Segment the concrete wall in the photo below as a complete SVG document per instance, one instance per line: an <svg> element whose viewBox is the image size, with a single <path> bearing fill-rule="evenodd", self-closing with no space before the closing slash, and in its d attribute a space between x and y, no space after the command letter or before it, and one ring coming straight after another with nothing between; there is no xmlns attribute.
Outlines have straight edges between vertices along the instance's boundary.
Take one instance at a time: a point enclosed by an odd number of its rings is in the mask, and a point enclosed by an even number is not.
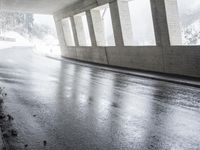
<svg viewBox="0 0 200 150"><path fill-rule="evenodd" d="M168 31L166 11L165 10L165 4L164 0L151 0L152 13L153 17L156 40L157 46L124 46L123 41L118 9L116 0L83 0L82 2L60 10L54 14L54 17L57 29L59 39L62 51L62 56L69 58L91 62L110 65L123 67L127 67L133 69L138 69L159 72L166 73L183 75L196 77L200 77L200 46L170 46L169 31ZM73 47L67 47L65 43L61 20L64 18L83 12L86 11L92 44L92 47L83 47L79 46ZM94 34L94 28L92 24L92 20L91 15L89 10L96 7L104 4L109 2L110 4L111 14L113 23L113 27L116 45L115 47L97 47ZM74 30L75 34L75 39L76 45L78 45L76 33Z"/></svg>

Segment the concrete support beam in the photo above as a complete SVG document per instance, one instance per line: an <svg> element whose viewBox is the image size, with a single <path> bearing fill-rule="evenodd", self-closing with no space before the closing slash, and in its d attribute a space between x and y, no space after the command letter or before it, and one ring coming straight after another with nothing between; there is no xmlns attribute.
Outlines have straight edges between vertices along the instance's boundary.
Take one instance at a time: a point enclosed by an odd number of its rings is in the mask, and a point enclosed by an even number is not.
<svg viewBox="0 0 200 150"><path fill-rule="evenodd" d="M152 15L154 24L154 28L155 32L157 46L165 47L169 47L170 45L170 41L168 29L166 14L165 4L164 0L151 0Z"/></svg>
<svg viewBox="0 0 200 150"><path fill-rule="evenodd" d="M156 40L157 47L158 46L162 48L162 60L163 72L166 72L166 56L165 58L167 48L170 47L170 41L168 27L166 13L165 4L164 0L151 0L152 16L153 18L154 28Z"/></svg>
<svg viewBox="0 0 200 150"><path fill-rule="evenodd" d="M88 23L89 31L91 40L92 46L97 46L97 44L95 34L93 25L92 20L92 18L90 10L87 10L86 13L86 15Z"/></svg>
<svg viewBox="0 0 200 150"><path fill-rule="evenodd" d="M67 46L75 46L74 39L74 37L71 24L71 20L68 18L67 19L63 19L62 21L62 25L64 34L65 40Z"/></svg>
<svg viewBox="0 0 200 150"><path fill-rule="evenodd" d="M169 33L170 37L170 41L171 45L182 45L182 39L181 30L181 26L179 20L180 20L179 18L178 5L177 0L165 0L165 5L167 13L166 13L168 25Z"/></svg>
<svg viewBox="0 0 200 150"><path fill-rule="evenodd" d="M122 34L120 19L118 5L117 1L114 1L110 3L110 11L112 20L113 28L114 35L115 41L116 46L124 46Z"/></svg>
<svg viewBox="0 0 200 150"><path fill-rule="evenodd" d="M122 30L123 38L124 45L132 45L134 40L133 39L133 33L131 19L129 7L129 1L118 1L120 15L119 13L120 17L121 23L122 28L123 26Z"/></svg>
<svg viewBox="0 0 200 150"><path fill-rule="evenodd" d="M80 47L81 46L82 46L86 44L87 42L85 34L86 35L84 28L83 22L81 16L75 16L74 19L76 26L77 35Z"/></svg>
<svg viewBox="0 0 200 150"><path fill-rule="evenodd" d="M92 10L92 16L93 24L95 32L95 35L98 47L99 46L103 46L101 45L105 46L106 45L105 34L104 25L102 20L98 18L101 18L101 14L99 10Z"/></svg>
<svg viewBox="0 0 200 150"><path fill-rule="evenodd" d="M78 46L79 46L78 37L76 29L75 22L73 17L71 17L72 31L73 29L74 37L75 45Z"/></svg>
<svg viewBox="0 0 200 150"><path fill-rule="evenodd" d="M59 43L61 50L62 55L63 55L65 50L66 50L66 42L64 37L64 33L62 25L62 21L55 21L55 24L57 32L57 38L58 36Z"/></svg>

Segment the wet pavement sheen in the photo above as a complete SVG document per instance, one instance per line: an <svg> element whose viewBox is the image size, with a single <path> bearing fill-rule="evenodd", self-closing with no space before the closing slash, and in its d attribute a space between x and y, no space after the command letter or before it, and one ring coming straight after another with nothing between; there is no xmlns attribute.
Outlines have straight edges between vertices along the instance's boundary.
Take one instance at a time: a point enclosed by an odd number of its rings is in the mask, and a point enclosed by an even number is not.
<svg viewBox="0 0 200 150"><path fill-rule="evenodd" d="M60 61L48 58L32 53L30 49L20 48L0 50L0 86L5 86L8 94L4 103L4 111L9 113L14 117L13 126L18 132L18 137L7 141L7 148L13 150L17 149L46 150L112 150L200 150L200 89L198 88L132 76L99 69L92 67L81 66L73 63ZM42 145L45 139L47 142L46 146ZM23 148L25 144L29 144L27 148Z"/></svg>

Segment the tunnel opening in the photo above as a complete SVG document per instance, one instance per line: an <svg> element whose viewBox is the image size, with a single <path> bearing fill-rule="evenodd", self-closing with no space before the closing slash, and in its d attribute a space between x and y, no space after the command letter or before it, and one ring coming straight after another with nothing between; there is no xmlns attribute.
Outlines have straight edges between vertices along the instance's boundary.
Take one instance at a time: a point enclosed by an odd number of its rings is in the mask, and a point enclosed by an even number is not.
<svg viewBox="0 0 200 150"><path fill-rule="evenodd" d="M200 5L199 0L141 0L7 0L0 0L0 149L13 150L23 149L40 150L44 149L51 150L62 150L71 149L80 150L84 149L91 150L97 149L122 150L126 149L151 150L178 149L176 150L200 149L200 67L200 47L181 46L185 43L189 45L200 43L197 39L200 39L200 23L192 24L199 21L198 9ZM197 15L193 18L193 11ZM44 56L54 56L55 58Z"/></svg>
<svg viewBox="0 0 200 150"><path fill-rule="evenodd" d="M10 48L15 47L26 47L31 48L34 52L46 55L56 56L60 56L60 49L55 26L54 20L52 15L46 15L29 13L21 12L13 12L1 11L0 14L0 49Z"/></svg>

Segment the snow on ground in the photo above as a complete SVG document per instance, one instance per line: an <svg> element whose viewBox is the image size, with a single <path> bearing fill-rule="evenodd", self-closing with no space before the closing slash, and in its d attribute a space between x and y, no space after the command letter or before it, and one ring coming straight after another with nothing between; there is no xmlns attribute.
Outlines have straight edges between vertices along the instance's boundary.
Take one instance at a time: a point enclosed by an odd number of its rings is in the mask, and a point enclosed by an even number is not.
<svg viewBox="0 0 200 150"><path fill-rule="evenodd" d="M33 46L30 41L29 41L18 33L13 31L10 31L5 33L1 35L0 36L3 37L12 39L15 41L0 41L0 49L10 48L13 47L22 46L27 47L31 47Z"/></svg>
<svg viewBox="0 0 200 150"><path fill-rule="evenodd" d="M0 36L1 37L3 37L13 39L13 41L4 41L0 40L0 50L3 49L15 47L33 47L33 51L39 54L51 56L56 56L56 57L61 55L60 50L59 44L58 40L54 37L50 35L47 35L43 40L35 38L30 39L30 40L22 36L18 33L16 32L10 31L5 33L1 35Z"/></svg>
<svg viewBox="0 0 200 150"><path fill-rule="evenodd" d="M59 43L57 39L54 39L56 38L50 35L48 35L42 40L35 38L32 39L32 42L34 46L34 51L35 53L39 53L45 55L51 56L55 56L57 57L61 55Z"/></svg>

